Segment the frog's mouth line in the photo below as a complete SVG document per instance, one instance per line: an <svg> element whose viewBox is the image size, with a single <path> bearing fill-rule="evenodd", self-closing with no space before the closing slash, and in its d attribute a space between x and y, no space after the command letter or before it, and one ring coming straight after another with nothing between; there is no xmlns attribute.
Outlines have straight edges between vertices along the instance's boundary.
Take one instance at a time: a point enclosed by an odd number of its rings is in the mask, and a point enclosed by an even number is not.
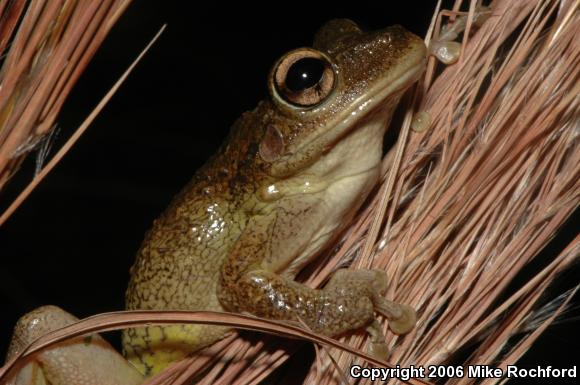
<svg viewBox="0 0 580 385"><path fill-rule="evenodd" d="M338 115L332 125L335 127L306 142L292 153L276 161L271 170L272 176L282 177L307 167L352 131L356 130L366 118L382 108L385 112L385 124L389 123L390 115L398 104L398 98L421 76L427 59L423 56L417 63L400 75L387 77L379 83L366 95L361 97L351 104L350 108ZM394 96L400 94L392 102L388 102L389 96Z"/></svg>

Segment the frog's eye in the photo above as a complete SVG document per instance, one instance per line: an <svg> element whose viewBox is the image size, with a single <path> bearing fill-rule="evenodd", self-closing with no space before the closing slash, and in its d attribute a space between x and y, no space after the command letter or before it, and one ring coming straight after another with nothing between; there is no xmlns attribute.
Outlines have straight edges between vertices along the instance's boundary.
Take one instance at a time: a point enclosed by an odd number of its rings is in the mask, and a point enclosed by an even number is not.
<svg viewBox="0 0 580 385"><path fill-rule="evenodd" d="M307 48L303 48L291 52L282 57L274 68L273 75L273 81L275 90L278 95L288 103L302 107L309 107L320 103L330 94L334 86L335 80L335 75L330 62L323 54L318 51Z"/></svg>

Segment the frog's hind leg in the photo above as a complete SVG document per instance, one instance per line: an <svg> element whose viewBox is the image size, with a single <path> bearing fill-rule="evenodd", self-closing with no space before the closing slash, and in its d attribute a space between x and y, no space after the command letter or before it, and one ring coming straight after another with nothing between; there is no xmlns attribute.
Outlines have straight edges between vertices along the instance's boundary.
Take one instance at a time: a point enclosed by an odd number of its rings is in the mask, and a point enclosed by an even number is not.
<svg viewBox="0 0 580 385"><path fill-rule="evenodd" d="M99 335L95 334L89 336L72 338L38 354L14 375L9 380L8 385L135 385L143 382L143 376L135 369ZM30 343L46 333L77 321L75 317L59 308L54 306L43 306L31 312L20 318L16 325L8 353L7 360L17 354Z"/></svg>

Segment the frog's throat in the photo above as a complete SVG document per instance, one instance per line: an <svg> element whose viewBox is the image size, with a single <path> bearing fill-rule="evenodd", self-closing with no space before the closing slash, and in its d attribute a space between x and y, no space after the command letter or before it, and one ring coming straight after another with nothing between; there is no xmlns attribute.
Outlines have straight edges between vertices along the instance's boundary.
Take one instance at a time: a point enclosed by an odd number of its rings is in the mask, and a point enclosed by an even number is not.
<svg viewBox="0 0 580 385"><path fill-rule="evenodd" d="M386 115L390 121L391 114L404 91L418 79L424 70L426 59L422 57L401 74L395 77L390 76L377 83L370 91L356 100L346 109L336 117L333 128L324 132L301 146L292 153L277 160L270 170L270 175L276 177L284 177L292 174L313 164L321 155L352 130L358 126L358 122L362 121L370 114L378 109L389 110ZM384 122L387 127L389 121Z"/></svg>

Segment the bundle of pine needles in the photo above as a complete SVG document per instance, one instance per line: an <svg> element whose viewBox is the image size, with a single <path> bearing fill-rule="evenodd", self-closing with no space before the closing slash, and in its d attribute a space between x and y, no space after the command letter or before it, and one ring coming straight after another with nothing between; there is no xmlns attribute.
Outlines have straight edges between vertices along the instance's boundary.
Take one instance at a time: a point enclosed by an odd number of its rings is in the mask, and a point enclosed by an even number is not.
<svg viewBox="0 0 580 385"><path fill-rule="evenodd" d="M42 159L43 144L48 143L55 126L55 121L66 98L115 23L130 3L130 0L105 0L95 1L61 0L48 1L40 0L0 0L0 54L2 59L0 73L0 191L17 169L27 154L38 149ZM10 208L0 219L0 224L4 222L14 209ZM40 173L43 165L39 164L36 172Z"/></svg>
<svg viewBox="0 0 580 385"><path fill-rule="evenodd" d="M417 326L409 335L397 336L384 329L391 352L390 365L417 366L445 363L461 365L489 364L502 368L517 361L567 304L575 289L555 299L547 311L539 298L560 273L572 265L580 257L580 235L528 280L514 289L514 277L534 260L580 203L580 156L578 136L580 130L579 93L580 44L577 38L580 21L578 0L498 0L491 3L491 14L478 29L468 20L460 61L440 71L432 59L410 105L397 143L384 159L384 177L380 188L345 235L338 248L302 273L308 285L319 286L339 267L349 264L353 268L376 268L385 270L392 280L386 297L413 306L418 312ZM86 320L41 339L20 356L28 356L36 349L74 335L100 330L109 330L150 322L206 322L235 325L324 343L304 383L337 384L348 381L347 368L365 356L367 339L363 332L342 338L348 346L278 322L211 313L141 312L107 315ZM233 335L149 380L146 384L182 384L195 377L202 384L257 384L281 366L300 345L294 342L281 343L281 338L265 337L256 343ZM469 2L468 12L462 13L459 0L452 11L446 13L450 22L458 15L474 16L477 6L475 0ZM411 130L412 115L428 118L427 129ZM433 21L427 41L441 28L439 15ZM448 382L462 384L476 381L465 376ZM468 357L457 363L455 353L468 351ZM485 379L481 383L498 383L506 379Z"/></svg>

